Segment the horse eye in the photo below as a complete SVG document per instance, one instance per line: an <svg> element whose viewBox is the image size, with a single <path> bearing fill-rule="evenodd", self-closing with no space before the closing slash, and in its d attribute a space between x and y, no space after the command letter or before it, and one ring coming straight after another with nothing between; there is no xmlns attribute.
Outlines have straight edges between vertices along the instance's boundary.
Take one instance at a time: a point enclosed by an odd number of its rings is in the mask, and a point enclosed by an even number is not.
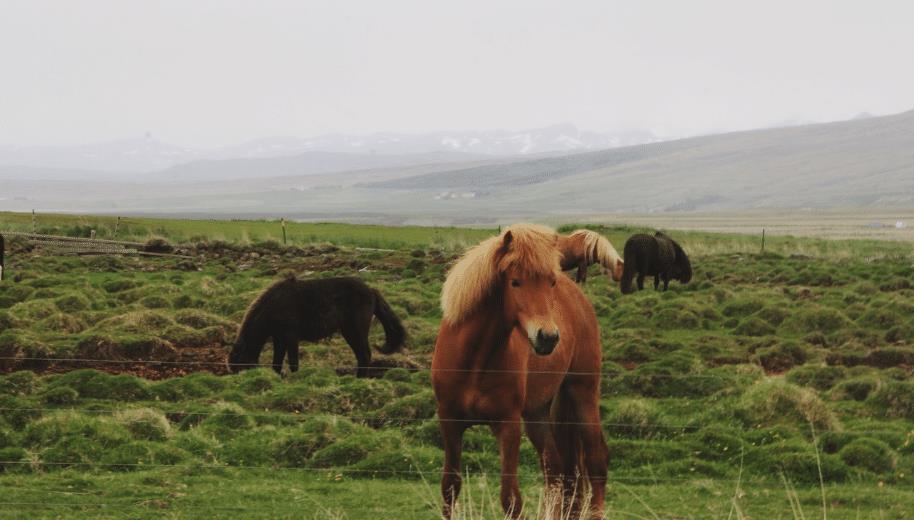
<svg viewBox="0 0 914 520"><path fill-rule="evenodd" d="M556 281L554 278L551 282L551 286L554 287L555 287L556 283Z"/></svg>
<svg viewBox="0 0 914 520"><path fill-rule="evenodd" d="M517 279L513 279L510 284L514 287L518 287L521 285L521 281Z"/></svg>

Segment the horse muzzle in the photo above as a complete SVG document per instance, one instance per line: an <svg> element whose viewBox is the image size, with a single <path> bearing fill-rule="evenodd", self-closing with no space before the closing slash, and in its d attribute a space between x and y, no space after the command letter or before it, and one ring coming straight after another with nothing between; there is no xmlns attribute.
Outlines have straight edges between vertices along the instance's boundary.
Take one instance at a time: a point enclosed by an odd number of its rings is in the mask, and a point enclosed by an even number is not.
<svg viewBox="0 0 914 520"><path fill-rule="evenodd" d="M542 356L550 355L555 350L560 338L558 330L554 332L544 332L541 328L534 337L529 338L533 349L536 354Z"/></svg>

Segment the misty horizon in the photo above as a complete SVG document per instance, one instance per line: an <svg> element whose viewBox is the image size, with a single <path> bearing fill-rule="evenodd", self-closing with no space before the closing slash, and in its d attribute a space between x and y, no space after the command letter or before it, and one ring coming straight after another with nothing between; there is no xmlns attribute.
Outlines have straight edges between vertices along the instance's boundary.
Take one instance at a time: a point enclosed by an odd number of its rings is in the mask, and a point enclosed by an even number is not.
<svg viewBox="0 0 914 520"><path fill-rule="evenodd" d="M90 141L18 143L0 142L0 148L20 149L29 148L66 148L119 143L147 140L190 150L213 151L235 146L273 140L310 140L331 137L368 138L385 136L408 137L438 136L448 134L468 134L472 133L485 134L514 133L566 128L586 133L600 134L606 136L634 134L651 135L659 140L676 140L739 132L786 127L824 124L864 118L895 115L914 110L914 105L912 108L890 113L878 113L866 110L850 113L837 119L821 120L812 120L796 117L788 118L765 125L740 128L720 128L691 134L671 135L658 134L649 128L627 128L610 131L601 131L583 127L571 121L564 121L533 128L506 128L508 127L434 129L422 132L401 132L384 130L362 133L326 132L304 135L282 134L252 136L236 141L220 144L198 146L186 143L168 140L159 136L153 131L147 131L137 134Z"/></svg>
<svg viewBox="0 0 914 520"><path fill-rule="evenodd" d="M668 139L778 126L789 121L825 122L849 119L860 113L893 114L914 108L914 70L905 66L914 38L908 26L914 7L904 2L887 2L876 7L852 2L772 2L747 6L709 0L684 4L583 1L572 4L545 2L464 2L458 5L434 5L406 0L386 2L305 3L279 0L249 4L165 1L150 3L128 3L106 0L69 1L6 1L0 21L0 61L5 65L0 87L0 144L10 146L77 145L152 135L160 141L195 148L216 148L273 136L408 134L541 128L566 122L599 134L648 131Z"/></svg>

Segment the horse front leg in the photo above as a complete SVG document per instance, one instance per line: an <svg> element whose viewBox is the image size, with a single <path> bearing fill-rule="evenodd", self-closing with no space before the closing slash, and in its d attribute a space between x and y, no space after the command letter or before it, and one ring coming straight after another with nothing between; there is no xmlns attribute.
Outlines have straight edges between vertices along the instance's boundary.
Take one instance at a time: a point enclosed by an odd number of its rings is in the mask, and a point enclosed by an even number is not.
<svg viewBox="0 0 914 520"><path fill-rule="evenodd" d="M274 338L273 345L273 361L272 366L275 372L281 375L283 362L286 352L284 343L280 340Z"/></svg>
<svg viewBox="0 0 914 520"><path fill-rule="evenodd" d="M467 424L463 422L450 420L439 409L439 423L443 439L445 459L442 475L441 488L443 502L442 515L445 520L450 520L462 487L461 467L462 439Z"/></svg>
<svg viewBox="0 0 914 520"><path fill-rule="evenodd" d="M493 425L492 428L499 442L501 469L501 490L500 497L504 512L508 518L520 518L522 513L522 498L520 492L518 474L520 440L521 436L521 419L519 415Z"/></svg>
<svg viewBox="0 0 914 520"><path fill-rule="evenodd" d="M588 267L586 263L582 262L578 264L576 276L576 282L582 285L586 283Z"/></svg>

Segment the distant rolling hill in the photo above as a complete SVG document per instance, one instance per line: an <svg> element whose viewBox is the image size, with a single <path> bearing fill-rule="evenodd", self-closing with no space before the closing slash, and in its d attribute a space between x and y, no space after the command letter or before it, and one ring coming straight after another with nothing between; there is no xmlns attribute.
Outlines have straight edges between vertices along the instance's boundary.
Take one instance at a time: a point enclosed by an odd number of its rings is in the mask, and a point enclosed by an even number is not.
<svg viewBox="0 0 914 520"><path fill-rule="evenodd" d="M399 155L310 152L284 157L197 161L146 174L142 182L91 181L67 183L0 177L0 209L27 210L33 207L64 211L105 211L224 216L277 215L314 219L438 223L484 223L520 219L574 220L609 213L743 210L754 208L793 208L914 207L914 111L896 115L865 118L840 122L731 133L563 155L496 157L449 151Z"/></svg>
<svg viewBox="0 0 914 520"><path fill-rule="evenodd" d="M196 161L178 165L146 175L146 180L223 181L237 179L261 179L265 178L310 175L385 168L406 167L417 165L476 161L493 158L474 154L447 151L416 154L390 155L383 154L323 152L302 152L291 156L243 159L206 160Z"/></svg>
<svg viewBox="0 0 914 520"><path fill-rule="evenodd" d="M474 192L505 201L533 200L547 208L581 209L585 211L731 209L751 207L822 207L914 204L914 110L903 114L832 123L724 134L556 157L513 162L506 165L484 165L366 184L364 188L437 192Z"/></svg>

